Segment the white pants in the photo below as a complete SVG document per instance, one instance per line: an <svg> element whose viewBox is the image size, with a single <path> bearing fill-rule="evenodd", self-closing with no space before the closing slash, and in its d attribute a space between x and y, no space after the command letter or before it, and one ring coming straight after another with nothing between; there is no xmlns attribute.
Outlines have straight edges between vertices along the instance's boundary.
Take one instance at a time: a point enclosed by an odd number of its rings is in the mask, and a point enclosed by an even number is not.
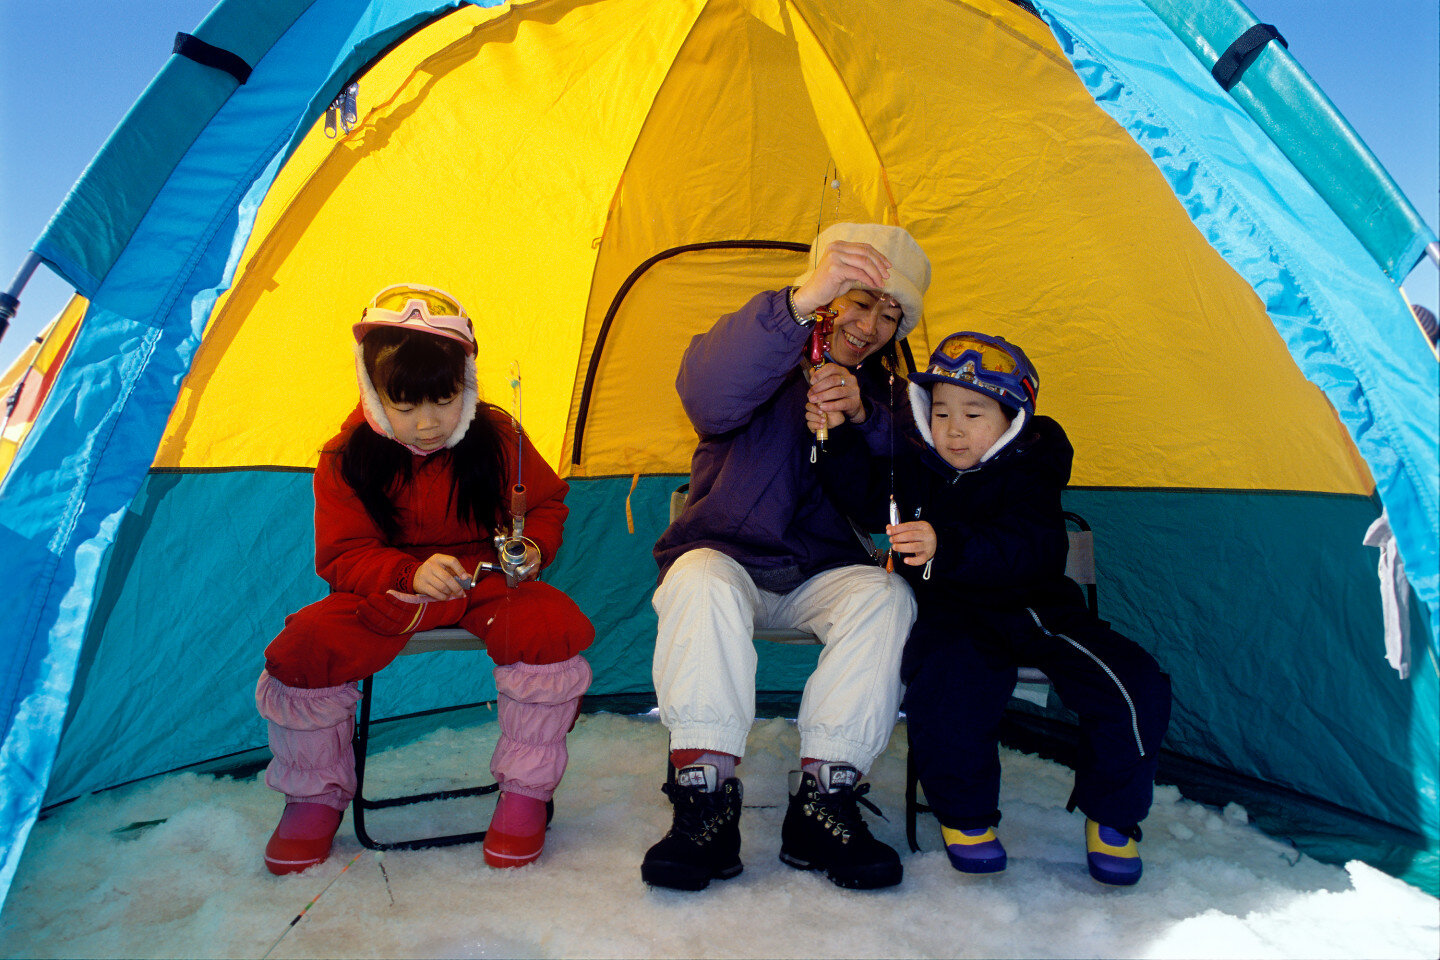
<svg viewBox="0 0 1440 960"><path fill-rule="evenodd" d="M756 627L797 628L813 632L823 645L815 670L805 685L798 718L802 756L852 764L864 774L886 745L896 721L901 691L898 662L917 609L910 588L900 577L870 565L847 566L820 573L784 595L759 589L739 563L716 550L701 547L683 554L668 571L652 602L659 618L653 673L661 719L671 733L671 749L705 749L742 756L755 715L755 680L757 657L752 633Z"/></svg>

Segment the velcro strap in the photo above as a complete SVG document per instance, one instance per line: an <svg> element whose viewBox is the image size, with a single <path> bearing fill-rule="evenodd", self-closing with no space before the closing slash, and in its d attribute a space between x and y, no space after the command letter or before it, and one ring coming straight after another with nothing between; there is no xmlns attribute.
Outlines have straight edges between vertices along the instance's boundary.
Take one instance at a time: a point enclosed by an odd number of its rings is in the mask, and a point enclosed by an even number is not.
<svg viewBox="0 0 1440 960"><path fill-rule="evenodd" d="M192 35L182 32L177 32L172 53L188 58L195 62L230 74L242 85L247 82L253 68L243 59L235 53L212 45Z"/></svg>
<svg viewBox="0 0 1440 960"><path fill-rule="evenodd" d="M1265 24L1256 24L1240 35L1219 58L1212 69L1212 75L1224 90L1230 90L1241 74L1261 48L1273 40L1278 40L1282 46L1289 47L1285 40L1273 25Z"/></svg>

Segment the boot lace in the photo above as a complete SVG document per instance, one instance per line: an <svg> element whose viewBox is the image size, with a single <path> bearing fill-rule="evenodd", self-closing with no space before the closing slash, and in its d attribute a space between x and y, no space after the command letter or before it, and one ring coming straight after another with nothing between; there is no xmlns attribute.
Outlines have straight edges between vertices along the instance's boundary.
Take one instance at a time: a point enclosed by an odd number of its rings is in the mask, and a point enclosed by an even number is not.
<svg viewBox="0 0 1440 960"><path fill-rule="evenodd" d="M842 843L849 843L853 838L864 839L871 837L868 826L858 808L861 804L883 819L888 819L876 805L865 797L871 785L867 782L855 787L840 787L828 795L817 788L806 803L805 812L816 820L825 831L840 839Z"/></svg>
<svg viewBox="0 0 1440 960"><path fill-rule="evenodd" d="M670 799L674 807L674 819L672 827L667 836L678 835L699 844L707 844L713 841L726 825L732 814L728 793L723 787L712 794L698 788L666 783L660 788Z"/></svg>

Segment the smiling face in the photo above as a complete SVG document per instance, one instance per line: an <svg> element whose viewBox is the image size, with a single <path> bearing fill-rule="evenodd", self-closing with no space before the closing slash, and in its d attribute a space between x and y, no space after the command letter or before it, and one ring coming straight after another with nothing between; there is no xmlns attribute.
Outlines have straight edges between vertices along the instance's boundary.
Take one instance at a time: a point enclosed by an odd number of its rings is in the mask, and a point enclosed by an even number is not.
<svg viewBox="0 0 1440 960"><path fill-rule="evenodd" d="M397 441L428 453L440 449L457 429L462 415L464 405L461 401L461 396L458 392L439 400L426 400L419 402L397 402L382 394L381 402Z"/></svg>
<svg viewBox="0 0 1440 960"><path fill-rule="evenodd" d="M882 348L894 337L903 316L903 311L897 302L885 294L857 287L832 301L829 308L836 312L830 344L830 355L836 362L848 367L853 367Z"/></svg>
<svg viewBox="0 0 1440 960"><path fill-rule="evenodd" d="M977 465L982 457L1008 429L1011 421L996 400L972 390L950 383L935 383L932 389L930 425L937 453L951 466L961 470L969 469Z"/></svg>

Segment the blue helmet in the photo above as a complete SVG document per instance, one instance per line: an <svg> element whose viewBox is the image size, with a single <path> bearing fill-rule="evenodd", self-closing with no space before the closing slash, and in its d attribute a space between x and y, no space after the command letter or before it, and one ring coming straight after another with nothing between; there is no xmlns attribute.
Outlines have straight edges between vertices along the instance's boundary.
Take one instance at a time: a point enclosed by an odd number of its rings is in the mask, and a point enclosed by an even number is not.
<svg viewBox="0 0 1440 960"><path fill-rule="evenodd" d="M1002 338L971 332L959 332L946 337L933 353L925 370L912 373L909 378L912 383L929 384L948 382L979 392L1016 411L1025 411L1027 419L1033 415L1038 391L1038 374L1022 350Z"/></svg>

